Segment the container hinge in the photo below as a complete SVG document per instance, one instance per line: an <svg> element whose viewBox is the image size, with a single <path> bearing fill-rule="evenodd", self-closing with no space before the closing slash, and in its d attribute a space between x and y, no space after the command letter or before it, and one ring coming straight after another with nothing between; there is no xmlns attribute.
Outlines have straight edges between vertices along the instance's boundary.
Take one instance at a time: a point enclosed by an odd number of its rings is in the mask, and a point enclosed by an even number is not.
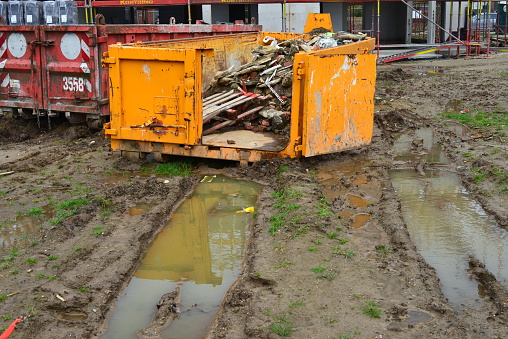
<svg viewBox="0 0 508 339"><path fill-rule="evenodd" d="M301 76L305 74L304 62L299 62L296 71L298 81L299 80L303 79L302 78Z"/></svg>
<svg viewBox="0 0 508 339"><path fill-rule="evenodd" d="M49 46L53 46L54 44L54 40L46 40L42 41L32 41L31 44L34 45Z"/></svg>
<svg viewBox="0 0 508 339"><path fill-rule="evenodd" d="M97 35L95 34L89 34L88 36L90 40L89 45L91 47L96 47L97 45Z"/></svg>
<svg viewBox="0 0 508 339"><path fill-rule="evenodd" d="M104 57L106 58L102 58L102 61L103 67L107 67L105 65L111 64L115 64L116 62L116 58L114 57Z"/></svg>
<svg viewBox="0 0 508 339"><path fill-rule="evenodd" d="M300 152L303 151L303 145L295 145L295 150L296 152Z"/></svg>

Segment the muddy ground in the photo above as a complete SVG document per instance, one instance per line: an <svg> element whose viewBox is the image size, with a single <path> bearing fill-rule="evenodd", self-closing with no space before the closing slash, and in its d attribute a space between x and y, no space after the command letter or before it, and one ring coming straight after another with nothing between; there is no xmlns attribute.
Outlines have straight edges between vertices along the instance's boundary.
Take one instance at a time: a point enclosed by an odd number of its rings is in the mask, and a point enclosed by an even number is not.
<svg viewBox="0 0 508 339"><path fill-rule="evenodd" d="M25 316L12 338L95 338L104 332L108 317L142 254L176 207L205 173L221 173L266 184L260 196L258 213L253 216L253 231L243 274L227 295L209 333L208 338L276 338L283 335L300 338L505 338L508 334L507 292L505 286L473 259L471 276L481 281L486 292L485 305L475 309L454 310L443 295L435 272L418 253L408 234L400 210L400 204L389 180L389 169L415 165L393 162L393 132L425 126L432 127L451 162L447 169L458 173L467 189L498 222L500 227L508 227L507 126L499 122L507 116L508 54L498 54L489 59L430 60L379 67L376 95L376 124L372 146L342 153L299 160L282 159L257 163L245 169L228 162L194 160L194 174L189 177L162 177L154 174L155 163L131 163L112 152L101 134L89 132L86 128L55 121L53 130L39 129L36 123L0 117L0 173L15 172L0 176L0 224L4 237L0 253L0 327L3 331L18 316ZM491 114L502 119L458 135L451 131L443 113L459 113L466 110ZM154 208L133 217L128 211L140 203L150 203ZM421 171L428 165L420 162L414 168Z"/></svg>

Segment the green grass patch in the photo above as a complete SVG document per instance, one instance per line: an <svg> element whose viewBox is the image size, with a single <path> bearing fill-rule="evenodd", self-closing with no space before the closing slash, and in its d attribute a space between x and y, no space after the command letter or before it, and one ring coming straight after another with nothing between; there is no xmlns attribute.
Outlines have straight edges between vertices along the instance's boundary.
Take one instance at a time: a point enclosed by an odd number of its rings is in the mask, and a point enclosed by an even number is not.
<svg viewBox="0 0 508 339"><path fill-rule="evenodd" d="M317 205L318 209L317 213L319 218L324 218L331 215L331 208L330 203L325 197L321 198Z"/></svg>
<svg viewBox="0 0 508 339"><path fill-rule="evenodd" d="M84 293L88 293L90 291L90 287L84 286L80 287L78 289L79 292Z"/></svg>
<svg viewBox="0 0 508 339"><path fill-rule="evenodd" d="M28 210L25 214L29 216L35 217L39 217L43 215L44 213L43 209L40 207L33 207L32 209Z"/></svg>
<svg viewBox="0 0 508 339"><path fill-rule="evenodd" d="M382 245L380 246L376 246L375 249L380 253L383 255L385 255L390 254L393 250L394 249L390 246L386 245Z"/></svg>
<svg viewBox="0 0 508 339"><path fill-rule="evenodd" d="M328 269L328 266L323 265L319 265L321 266L318 266L311 268L312 271L316 273L320 273Z"/></svg>
<svg viewBox="0 0 508 339"><path fill-rule="evenodd" d="M286 258L287 259L282 260L278 265L274 266L274 269L277 269L285 267L294 266L295 264L295 262L290 260Z"/></svg>
<svg viewBox="0 0 508 339"><path fill-rule="evenodd" d="M362 313L372 318L379 318L381 317L381 313L380 306L375 303L376 302L371 301L367 301L365 305L365 306L362 307Z"/></svg>
<svg viewBox="0 0 508 339"><path fill-rule="evenodd" d="M461 113L442 113L441 116L445 118L459 121L462 123L474 128L488 127L492 126L498 128L508 127L508 112L498 112L490 113L479 111L475 112Z"/></svg>
<svg viewBox="0 0 508 339"><path fill-rule="evenodd" d="M280 337L290 337L296 330L292 325L292 321L287 318L285 314L283 314L283 315L275 317L274 321L269 327L269 329Z"/></svg>
<svg viewBox="0 0 508 339"><path fill-rule="evenodd" d="M57 225L61 223L65 218L72 215L78 211L82 207L88 204L90 200L83 198L74 199L65 201L58 203L53 203L53 206L56 212L56 214L54 218L50 220L50 223Z"/></svg>
<svg viewBox="0 0 508 339"><path fill-rule="evenodd" d="M99 236L105 234L106 231L103 226L97 225L92 228L92 234L96 236Z"/></svg>
<svg viewBox="0 0 508 339"><path fill-rule="evenodd" d="M272 225L269 229L269 233L272 235L275 235L281 228L285 226L285 219L287 214L284 213L284 214L275 215L270 218L269 221L270 221Z"/></svg>
<svg viewBox="0 0 508 339"><path fill-rule="evenodd" d="M159 165L153 170L156 174L164 176L174 176L187 177L192 174L192 164L187 161L183 161L179 162L175 162L162 164Z"/></svg>

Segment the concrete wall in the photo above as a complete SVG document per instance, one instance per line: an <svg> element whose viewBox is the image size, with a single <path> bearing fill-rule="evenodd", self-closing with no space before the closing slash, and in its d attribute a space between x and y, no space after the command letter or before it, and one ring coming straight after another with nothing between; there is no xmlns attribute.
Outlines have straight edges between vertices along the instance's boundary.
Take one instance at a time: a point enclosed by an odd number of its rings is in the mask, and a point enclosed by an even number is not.
<svg viewBox="0 0 508 339"><path fill-rule="evenodd" d="M275 31L279 32L283 30L283 19L282 8L283 8L282 4L258 4L258 24L262 25L264 31Z"/></svg>
<svg viewBox="0 0 508 339"><path fill-rule="evenodd" d="M382 44L393 43L405 43L406 39L407 25L407 20L408 12L405 4L397 2L382 2L380 12L380 39ZM377 27L377 3L365 3L363 6L363 27L367 30L373 29L376 35ZM374 25L372 25L372 15L374 15Z"/></svg>
<svg viewBox="0 0 508 339"><path fill-rule="evenodd" d="M307 19L308 13L320 13L320 3L292 3L286 5L286 31L293 33L302 33Z"/></svg>
<svg viewBox="0 0 508 339"><path fill-rule="evenodd" d="M338 2L334 3L330 2L323 2L322 5L322 13L330 13L334 31L347 31L349 28L347 24L348 12L349 3Z"/></svg>

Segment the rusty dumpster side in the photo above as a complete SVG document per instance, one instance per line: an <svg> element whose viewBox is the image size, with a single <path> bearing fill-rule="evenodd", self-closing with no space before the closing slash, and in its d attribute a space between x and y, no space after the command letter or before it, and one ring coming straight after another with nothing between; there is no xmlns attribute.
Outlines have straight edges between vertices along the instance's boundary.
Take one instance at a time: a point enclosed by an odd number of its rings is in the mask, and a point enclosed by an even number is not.
<svg viewBox="0 0 508 339"><path fill-rule="evenodd" d="M289 137L282 143L268 134L249 131L238 131L234 134L203 135L203 93L218 72L247 63L252 58L251 51L263 44L263 38L269 36L281 41L300 38L301 35L276 32L252 33L157 42L111 45L103 61L109 68L111 121L105 127L106 137L110 138L112 148L127 156L143 157L150 152L161 159L168 155L177 155L251 162L278 157L306 157L358 148L371 144L373 124L373 104L375 81L375 55L371 53L375 45L373 38L337 47L295 54L292 69L292 99Z"/></svg>
<svg viewBox="0 0 508 339"><path fill-rule="evenodd" d="M74 123L87 121L91 127L100 127L100 118L109 116L108 79L107 69L101 68L101 57L109 44L165 40L194 37L247 32L261 30L261 26L237 24L233 25L182 24L166 25L101 25L49 25L27 26L0 25L0 110L6 112L10 112L27 118L65 114L68 120Z"/></svg>

